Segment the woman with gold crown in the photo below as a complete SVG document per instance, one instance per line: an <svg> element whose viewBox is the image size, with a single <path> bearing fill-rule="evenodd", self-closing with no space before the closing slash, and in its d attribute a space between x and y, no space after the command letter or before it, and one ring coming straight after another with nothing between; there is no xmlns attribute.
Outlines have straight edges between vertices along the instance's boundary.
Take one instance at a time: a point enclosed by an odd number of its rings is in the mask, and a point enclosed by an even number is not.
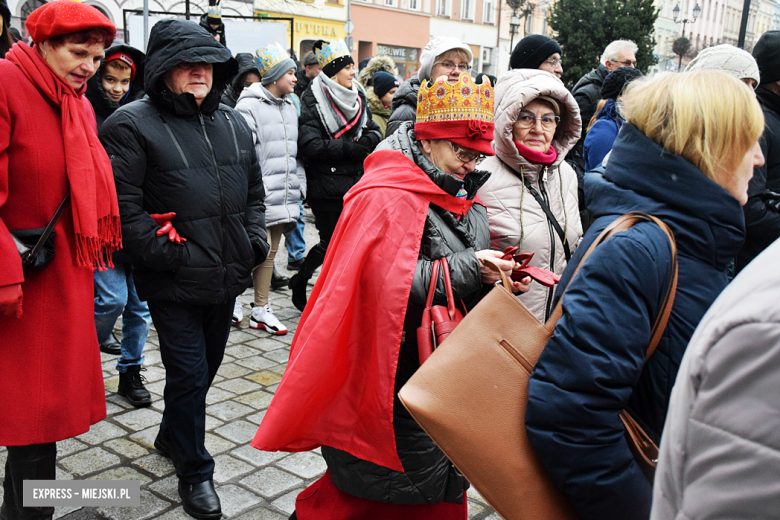
<svg viewBox="0 0 780 520"><path fill-rule="evenodd" d="M328 467L326 474L298 496L293 517L303 520L344 519L466 520L466 481L394 396L420 366L417 336L436 259L447 259L453 296L470 309L500 276L482 263L489 259L508 275L515 266L514 260L501 260L502 253L491 250L486 210L474 197L490 173L475 170L479 157L494 154L490 145L493 135L493 91L489 84L477 85L464 73L454 85L444 76L420 88L416 123L406 122L365 161L365 175L345 196L344 210L334 233L322 271L292 343L288 368L252 444L261 450L306 451L320 446ZM446 304L445 276L437 271L434 305ZM529 278L515 284L515 291L528 291Z"/></svg>
<svg viewBox="0 0 780 520"><path fill-rule="evenodd" d="M322 265L328 245L343 207L343 196L363 176L363 161L374 149L382 138L380 129L372 119L365 91L355 78L357 71L352 57L343 39L331 44L318 40L313 47L315 55L322 68L322 73L315 78L302 96L298 144L299 156L304 162L308 184L307 200L314 214L320 240L309 252L299 272L290 279L289 286L292 290L292 302L302 312L307 302L306 293L308 282L315 270Z"/></svg>

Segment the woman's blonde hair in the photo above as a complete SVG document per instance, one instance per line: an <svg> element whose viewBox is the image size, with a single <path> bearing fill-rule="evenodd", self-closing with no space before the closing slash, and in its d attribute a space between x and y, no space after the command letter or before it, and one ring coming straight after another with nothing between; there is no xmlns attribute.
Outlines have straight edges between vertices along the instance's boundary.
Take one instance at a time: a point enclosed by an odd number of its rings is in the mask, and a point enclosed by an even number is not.
<svg viewBox="0 0 780 520"><path fill-rule="evenodd" d="M753 92L747 85L721 71L699 70L694 72L657 74L654 78L636 80L627 87L622 99L622 112L626 120L634 125L649 138L673 154L681 156L695 165L710 179L715 180L719 171L731 172L742 160L746 153L755 145L764 129L764 116Z"/></svg>

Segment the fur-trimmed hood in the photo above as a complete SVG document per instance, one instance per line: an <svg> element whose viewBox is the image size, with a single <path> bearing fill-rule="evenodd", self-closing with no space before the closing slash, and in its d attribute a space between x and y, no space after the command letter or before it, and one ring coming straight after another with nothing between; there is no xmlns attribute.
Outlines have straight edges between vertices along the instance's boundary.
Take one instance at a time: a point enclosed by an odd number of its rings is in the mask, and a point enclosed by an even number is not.
<svg viewBox="0 0 780 520"><path fill-rule="evenodd" d="M387 72L393 76L397 76L397 71L394 60L387 56L376 56L370 60L367 66L360 73L357 80L365 87L370 86L370 82L375 73L382 71Z"/></svg>
<svg viewBox="0 0 780 520"><path fill-rule="evenodd" d="M381 116L385 118L389 118L391 111L390 107L385 107L381 101L375 93L373 86L369 86L366 90L367 99L371 110L372 114L376 114Z"/></svg>
<svg viewBox="0 0 780 520"><path fill-rule="evenodd" d="M532 69L516 69L504 73L499 79L495 88L495 130L493 146L499 158L517 172L523 167L524 171L533 175L540 169L539 165L532 164L520 155L512 139L512 127L523 107L540 96L547 96L559 102L561 110L561 121L553 138L552 145L558 154L553 166L559 165L581 137L581 122L579 108L573 96L565 87L561 80L549 72Z"/></svg>

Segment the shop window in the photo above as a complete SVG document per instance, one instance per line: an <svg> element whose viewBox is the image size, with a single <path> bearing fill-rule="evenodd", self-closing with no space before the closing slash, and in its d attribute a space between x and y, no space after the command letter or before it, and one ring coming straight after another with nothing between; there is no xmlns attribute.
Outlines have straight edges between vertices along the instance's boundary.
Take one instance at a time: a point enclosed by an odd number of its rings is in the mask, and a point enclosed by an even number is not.
<svg viewBox="0 0 780 520"><path fill-rule="evenodd" d="M389 56L394 60L400 77L404 79L417 69L417 64L419 56L419 49L394 46L379 44L376 49L376 56Z"/></svg>

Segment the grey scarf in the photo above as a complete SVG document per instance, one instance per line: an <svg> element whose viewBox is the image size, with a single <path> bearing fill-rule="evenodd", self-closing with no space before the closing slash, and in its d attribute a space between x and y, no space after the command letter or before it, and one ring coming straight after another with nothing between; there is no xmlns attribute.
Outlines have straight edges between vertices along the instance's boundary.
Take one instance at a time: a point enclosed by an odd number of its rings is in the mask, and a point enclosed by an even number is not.
<svg viewBox="0 0 780 520"><path fill-rule="evenodd" d="M363 100L358 94L362 88L357 81L353 81L352 88L348 89L320 73L312 82L310 87L317 103L317 109L321 119L329 134L334 138L339 138L342 134L356 126L358 127L355 140L359 139L367 119L367 109Z"/></svg>

